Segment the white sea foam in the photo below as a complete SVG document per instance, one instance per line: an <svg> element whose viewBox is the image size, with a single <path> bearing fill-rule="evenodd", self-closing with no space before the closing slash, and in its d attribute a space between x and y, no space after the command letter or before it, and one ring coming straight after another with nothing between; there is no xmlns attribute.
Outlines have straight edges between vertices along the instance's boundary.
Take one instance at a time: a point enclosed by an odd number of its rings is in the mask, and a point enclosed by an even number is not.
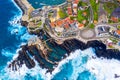
<svg viewBox="0 0 120 80"><path fill-rule="evenodd" d="M45 6L48 4L42 3L40 3L40 5Z"/></svg>
<svg viewBox="0 0 120 80"><path fill-rule="evenodd" d="M119 77L120 75L120 63L119 61L114 59L108 60L109 59L98 58L96 57L93 49L91 48L88 49L83 51L79 50L77 50L73 53L67 58L60 62L58 66L53 72L52 78L53 76L54 78L54 75L61 71L62 66L66 64L64 63L68 63L71 59L72 61L73 71L71 77L70 75L69 80L77 80L77 77L79 76L79 72L80 73L87 70L91 72L92 76L89 77L89 80L94 80L91 78L95 78L94 77L98 80L120 80L120 77L116 78L115 79L115 75L116 73ZM85 63L81 62L82 57L86 57L84 56L88 56L88 61Z"/></svg>
<svg viewBox="0 0 120 80"><path fill-rule="evenodd" d="M2 49L1 54L4 56L9 57L11 57L15 54L10 51L6 49Z"/></svg>
<svg viewBox="0 0 120 80"><path fill-rule="evenodd" d="M120 80L120 78L114 78L115 74L120 75L119 68L120 70L120 62L117 60L112 59L112 60L105 59L99 58L96 57L93 49L91 48L88 49L83 51L79 50L75 50L77 51L71 53L67 58L62 60L52 73L52 75L49 73L46 74L47 69L43 69L39 67L37 62L35 60L36 64L35 68L31 69L26 68L26 67L24 64L17 72L11 71L10 72L6 69L8 75L9 73L9 79L13 79L12 80L16 79L20 79L24 80L24 77L28 74L29 74L34 77L36 77L37 80L41 79L46 80L50 80L65 67L62 66L65 65L65 64L70 62L70 60L73 68L73 71L71 75L70 75L68 80L77 80L77 79L79 75L79 73L82 73L84 71L90 71L92 75L92 76L89 76L88 80L93 80L93 75L94 77L95 76L97 80ZM83 63L82 60L83 62L83 57L88 57L88 60L87 61ZM63 74L65 75L64 72ZM88 77L87 75L86 77Z"/></svg>
<svg viewBox="0 0 120 80"><path fill-rule="evenodd" d="M25 64L24 65L23 64L21 68L18 68L18 71L13 71L9 69L7 67L5 68L6 74L4 76L1 77L1 79L5 79L5 78L10 80L25 80L25 76L27 76L27 74L30 74L30 76L32 76L32 77L36 77L37 80L45 79L44 80L50 80L51 78L50 78L50 73L48 73L46 74L46 71L48 71L46 69L43 69L38 66L38 63L35 61L36 62L36 66L34 67L35 68L29 69L25 66ZM9 64L9 63L8 63ZM8 77L7 76L8 76ZM7 77L7 78L6 77Z"/></svg>
<svg viewBox="0 0 120 80"><path fill-rule="evenodd" d="M119 76L120 76L120 70L119 72L120 68L120 61L112 59L112 60L105 59L95 58L97 59L92 59L87 62L87 66L86 66L90 71L91 72L95 74L97 79L98 80L120 80L120 77L116 78L115 79L115 74Z"/></svg>
<svg viewBox="0 0 120 80"><path fill-rule="evenodd" d="M69 80L77 80L77 79L79 75L79 73L80 73L86 70L86 67L85 66L87 65L82 62L82 58L85 57L89 56L88 52L94 53L93 52L90 48L90 50L88 49L84 51L79 50L75 50L77 51L71 53L70 56L60 62L58 66L53 72L52 78L58 73L60 72L62 68L65 68L61 66L66 65L64 64L69 63L69 61L72 61L72 63L71 63L73 68L73 72L72 72L70 77L69 75ZM63 74L65 75L64 72ZM83 53L84 52L86 53ZM93 53L93 55L94 55L94 54ZM69 73L69 72L68 71L68 73ZM92 79L91 78L91 80L92 80Z"/></svg>

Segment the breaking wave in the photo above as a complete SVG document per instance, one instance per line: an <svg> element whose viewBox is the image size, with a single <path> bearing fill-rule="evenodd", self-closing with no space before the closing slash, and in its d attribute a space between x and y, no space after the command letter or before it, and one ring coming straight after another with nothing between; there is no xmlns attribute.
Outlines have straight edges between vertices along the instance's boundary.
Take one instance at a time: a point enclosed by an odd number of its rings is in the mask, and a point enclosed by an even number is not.
<svg viewBox="0 0 120 80"><path fill-rule="evenodd" d="M46 72L47 70L39 67L37 61L35 68L31 69L26 68L26 66L24 65L17 71L12 71L5 68L7 77L8 75L10 76L6 78L9 79L16 80L29 80L27 79L31 78L31 80L62 80L120 80L120 71L119 73L120 66L120 62L117 60L112 59L112 60L105 59L101 58L97 58L94 52L94 49L90 48L88 49L83 51L79 50L75 50L77 51L71 53L67 58L62 60L52 73L53 74L47 73ZM5 76L2 77L5 79Z"/></svg>
<svg viewBox="0 0 120 80"><path fill-rule="evenodd" d="M8 64L18 56L18 54L16 54L18 51L21 44L25 44L29 38L33 37L35 35L29 35L25 27L19 25L18 20L19 20L21 16L21 11L20 14L19 14L12 18L10 18L12 19L8 22L12 25L8 27L8 31L9 31L11 35L15 35L17 40L20 41L20 44L17 44L16 42L16 46L18 46L18 48L17 50L11 49L11 50L7 48L3 49L2 50L2 55L8 57L12 57L11 61L8 61L7 65L2 65L4 66L0 66L0 80L120 80L120 63L118 60L112 59L110 60L102 58L97 58L94 52L94 50L93 48L89 48L89 49L83 51L79 50L75 50L77 51L71 53L67 58L62 60L52 73L53 74L47 73L46 72L47 70L39 67L37 62L35 61L36 62L36 66L34 68L30 69L29 69L24 65L17 71L12 71L12 70L7 68L7 66ZM18 69L18 66L17 67Z"/></svg>

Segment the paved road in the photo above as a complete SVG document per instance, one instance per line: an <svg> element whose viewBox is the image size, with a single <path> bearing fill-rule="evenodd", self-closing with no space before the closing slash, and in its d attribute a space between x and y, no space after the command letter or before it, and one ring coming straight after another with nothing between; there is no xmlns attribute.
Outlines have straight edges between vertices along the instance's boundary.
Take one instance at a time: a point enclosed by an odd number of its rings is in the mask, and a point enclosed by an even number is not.
<svg viewBox="0 0 120 80"><path fill-rule="evenodd" d="M94 19L93 10L91 4L89 2L90 10L90 17L89 22L92 23Z"/></svg>

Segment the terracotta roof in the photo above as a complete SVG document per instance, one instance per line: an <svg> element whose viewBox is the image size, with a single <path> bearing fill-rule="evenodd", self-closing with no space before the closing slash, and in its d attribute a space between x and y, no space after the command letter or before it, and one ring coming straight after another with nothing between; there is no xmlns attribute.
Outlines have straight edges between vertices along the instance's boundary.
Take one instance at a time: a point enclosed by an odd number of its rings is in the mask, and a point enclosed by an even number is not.
<svg viewBox="0 0 120 80"><path fill-rule="evenodd" d="M68 22L70 24L74 23L75 21L70 19L69 17L65 19L64 22Z"/></svg>
<svg viewBox="0 0 120 80"><path fill-rule="evenodd" d="M67 29L70 27L68 23L67 23L63 26Z"/></svg>
<svg viewBox="0 0 120 80"><path fill-rule="evenodd" d="M84 24L79 24L79 27L84 27Z"/></svg>
<svg viewBox="0 0 120 80"><path fill-rule="evenodd" d="M57 26L63 26L61 25L65 22L63 20L59 20L57 21L56 22Z"/></svg>
<svg viewBox="0 0 120 80"><path fill-rule="evenodd" d="M94 24L97 24L97 20L94 20Z"/></svg>
<svg viewBox="0 0 120 80"><path fill-rule="evenodd" d="M74 3L77 4L79 3L79 0L74 0Z"/></svg>
<svg viewBox="0 0 120 80"><path fill-rule="evenodd" d="M69 6L67 9L68 10L68 14L71 15L72 15L72 10Z"/></svg>
<svg viewBox="0 0 120 80"><path fill-rule="evenodd" d="M87 14L87 12L83 12L83 15L86 16Z"/></svg>
<svg viewBox="0 0 120 80"><path fill-rule="evenodd" d="M50 23L51 27L55 27L55 23L53 22Z"/></svg>
<svg viewBox="0 0 120 80"><path fill-rule="evenodd" d="M68 17L62 20L58 20L54 22L51 22L50 24L52 28L53 26L53 28L57 26L60 27L64 24L65 29L66 28L69 28L69 24L71 24L75 22L75 20L72 20Z"/></svg>
<svg viewBox="0 0 120 80"><path fill-rule="evenodd" d="M114 17L111 17L111 20L115 22L118 22L118 18Z"/></svg>
<svg viewBox="0 0 120 80"><path fill-rule="evenodd" d="M116 31L119 36L120 34L120 30L118 30Z"/></svg>

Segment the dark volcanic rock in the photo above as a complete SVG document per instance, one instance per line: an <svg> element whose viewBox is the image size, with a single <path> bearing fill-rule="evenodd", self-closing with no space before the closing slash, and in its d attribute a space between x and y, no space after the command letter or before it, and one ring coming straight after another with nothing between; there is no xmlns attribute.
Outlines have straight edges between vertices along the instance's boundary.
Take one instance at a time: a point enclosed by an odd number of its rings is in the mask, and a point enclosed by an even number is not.
<svg viewBox="0 0 120 80"><path fill-rule="evenodd" d="M28 26L28 22L26 21L21 21L21 25L24 26Z"/></svg>
<svg viewBox="0 0 120 80"><path fill-rule="evenodd" d="M63 47L67 52L68 53L69 53L76 50L77 49L79 49L84 50L86 47L85 43L82 42L76 39L73 39L69 40L64 41L64 43L59 46Z"/></svg>
<svg viewBox="0 0 120 80"><path fill-rule="evenodd" d="M102 41L95 40L93 41L88 41L86 45L87 48L91 47L97 50L104 50L105 52L106 48L106 45L101 42Z"/></svg>
<svg viewBox="0 0 120 80"><path fill-rule="evenodd" d="M98 57L102 57L110 59L112 59L112 58L120 60L120 51L113 49L106 49L106 45L101 42L102 41L98 41L96 40L87 42L87 44L83 43L83 42L76 39L72 39L64 41L63 44L57 44L54 39L53 39L46 41L47 46L51 49L49 50L47 50L46 56L39 48L38 50L36 45L29 46L27 45L21 46L22 50L19 51L19 56L8 66L9 68L12 67L12 70L17 70L16 66L17 64L20 68L24 63L28 68L33 68L35 66L35 62L34 62L33 58L38 62L40 67L48 69L47 73L48 72L52 72L54 70L54 66L56 66L59 62L60 61L64 58L66 58L69 54L77 49L85 50L86 49L91 47L95 49L96 56ZM37 35L38 33L38 37L45 37L41 40L44 41L51 38L48 34L43 31L39 30L39 31L35 33ZM66 54L67 52L67 56Z"/></svg>

